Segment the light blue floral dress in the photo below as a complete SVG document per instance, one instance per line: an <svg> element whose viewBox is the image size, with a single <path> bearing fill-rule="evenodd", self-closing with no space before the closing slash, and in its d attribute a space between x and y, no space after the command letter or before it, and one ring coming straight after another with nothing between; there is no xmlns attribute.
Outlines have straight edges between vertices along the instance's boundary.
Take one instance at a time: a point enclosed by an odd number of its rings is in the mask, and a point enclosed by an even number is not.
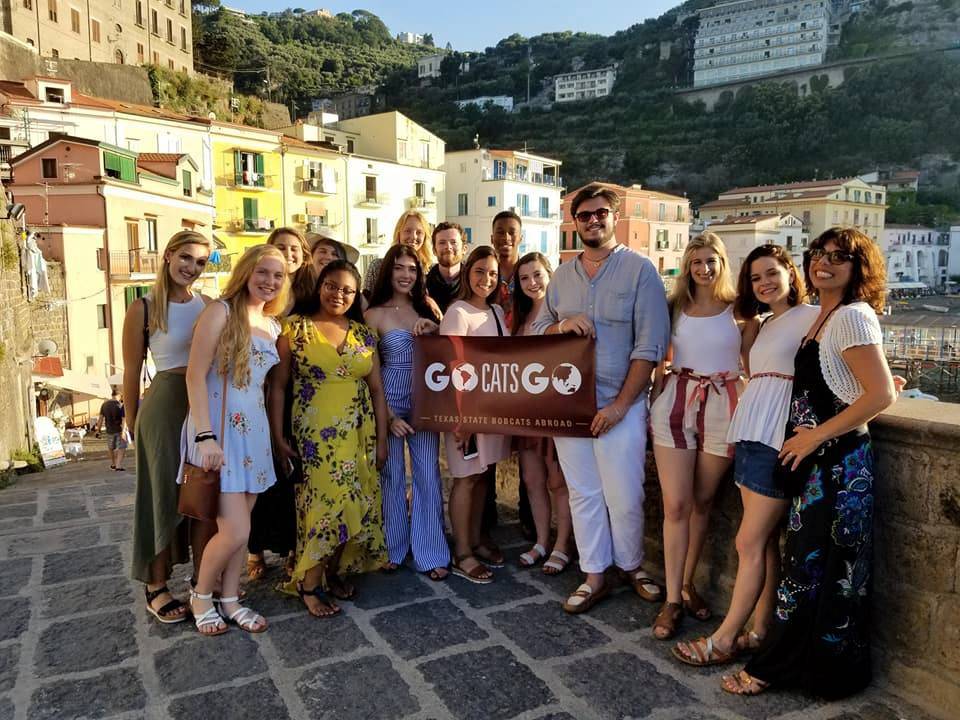
<svg viewBox="0 0 960 720"><path fill-rule="evenodd" d="M271 322L271 339L252 334L250 358L250 381L244 389L234 386L232 372L227 382L227 405L225 418L226 430L220 429L221 407L221 396L224 387L223 378L218 373L215 361L207 375L208 406L212 429L224 451L225 462L220 474L222 493L260 493L272 486L276 481L265 401L265 381L268 371L279 362L276 346L276 339L280 332L280 325L275 321ZM189 462L199 465L194 438L198 430L190 413L185 423L181 439L182 452ZM177 482L182 480L183 467Z"/></svg>

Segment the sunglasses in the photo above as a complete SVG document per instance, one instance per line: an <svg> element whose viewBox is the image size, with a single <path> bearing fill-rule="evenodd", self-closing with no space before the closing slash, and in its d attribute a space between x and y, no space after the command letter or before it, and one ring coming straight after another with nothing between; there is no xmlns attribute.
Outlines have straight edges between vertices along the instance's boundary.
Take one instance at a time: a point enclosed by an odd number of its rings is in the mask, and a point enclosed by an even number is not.
<svg viewBox="0 0 960 720"><path fill-rule="evenodd" d="M577 212L574 216L577 221L583 223L589 222L591 218L595 216L599 222L604 222L609 215L611 211L609 208L600 208L590 211L583 211Z"/></svg>
<svg viewBox="0 0 960 720"><path fill-rule="evenodd" d="M813 249L806 252L811 263L815 263L822 258L826 258L830 265L840 265L846 262L852 262L856 257L853 253L843 250L826 251L822 249Z"/></svg>

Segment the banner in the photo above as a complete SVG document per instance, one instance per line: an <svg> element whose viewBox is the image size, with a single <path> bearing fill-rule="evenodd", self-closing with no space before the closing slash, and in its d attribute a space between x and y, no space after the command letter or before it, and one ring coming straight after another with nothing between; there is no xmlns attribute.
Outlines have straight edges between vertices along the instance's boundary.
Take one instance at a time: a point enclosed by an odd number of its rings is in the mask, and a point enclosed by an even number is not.
<svg viewBox="0 0 960 720"><path fill-rule="evenodd" d="M67 462L59 431L51 419L45 416L38 416L34 421L36 439L44 466L48 468L63 464Z"/></svg>
<svg viewBox="0 0 960 720"><path fill-rule="evenodd" d="M499 337L430 336L417 336L414 347L412 423L416 428L439 431L465 430L474 432L524 436L562 436L591 437L590 425L596 413L594 366L594 339L570 335Z"/></svg>

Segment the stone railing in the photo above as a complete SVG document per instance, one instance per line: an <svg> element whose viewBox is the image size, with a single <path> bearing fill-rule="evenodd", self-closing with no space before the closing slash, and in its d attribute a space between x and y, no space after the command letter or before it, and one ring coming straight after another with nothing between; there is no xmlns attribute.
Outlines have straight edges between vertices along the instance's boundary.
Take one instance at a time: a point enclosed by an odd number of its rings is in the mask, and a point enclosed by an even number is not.
<svg viewBox="0 0 960 720"><path fill-rule="evenodd" d="M875 682L941 717L953 717L960 704L960 405L903 399L870 424L877 454L873 608ZM742 511L738 492L732 482L725 482L717 498L697 585L721 613L728 601L737 566L734 539ZM651 452L647 462L646 539L649 569L661 567L662 504Z"/></svg>

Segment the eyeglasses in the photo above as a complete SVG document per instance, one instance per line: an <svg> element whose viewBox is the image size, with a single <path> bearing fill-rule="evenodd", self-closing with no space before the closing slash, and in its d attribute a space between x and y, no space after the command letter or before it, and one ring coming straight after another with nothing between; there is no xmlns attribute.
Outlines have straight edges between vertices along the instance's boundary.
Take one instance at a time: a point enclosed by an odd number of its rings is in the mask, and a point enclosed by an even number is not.
<svg viewBox="0 0 960 720"><path fill-rule="evenodd" d="M340 287L332 283L325 281L322 285L323 289L329 293L335 295L341 295L346 299L350 299L357 295L357 290L350 288Z"/></svg>
<svg viewBox="0 0 960 720"><path fill-rule="evenodd" d="M854 254L844 250L838 250L828 251L821 249L812 249L806 252L811 263L816 263L822 258L826 258L830 265L840 265L846 262L852 262L855 258Z"/></svg>
<svg viewBox="0 0 960 720"><path fill-rule="evenodd" d="M595 216L599 222L605 221L611 211L609 208L599 208L591 211L581 211L575 214L575 218L578 222L585 223L589 222L591 218Z"/></svg>

